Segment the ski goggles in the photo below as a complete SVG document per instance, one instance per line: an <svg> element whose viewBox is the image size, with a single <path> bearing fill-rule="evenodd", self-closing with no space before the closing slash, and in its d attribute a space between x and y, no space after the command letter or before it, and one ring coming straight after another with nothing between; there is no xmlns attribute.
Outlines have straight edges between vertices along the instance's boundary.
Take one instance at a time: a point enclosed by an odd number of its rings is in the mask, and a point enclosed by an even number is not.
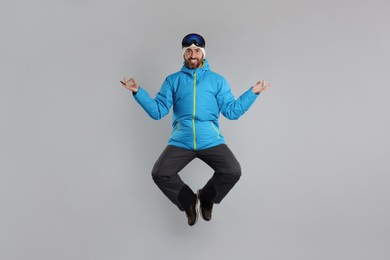
<svg viewBox="0 0 390 260"><path fill-rule="evenodd" d="M192 33L193 34L189 34L183 38L182 43L182 47L188 47L194 44L198 47L204 48L205 46L205 41L203 37L202 36L198 34Z"/></svg>

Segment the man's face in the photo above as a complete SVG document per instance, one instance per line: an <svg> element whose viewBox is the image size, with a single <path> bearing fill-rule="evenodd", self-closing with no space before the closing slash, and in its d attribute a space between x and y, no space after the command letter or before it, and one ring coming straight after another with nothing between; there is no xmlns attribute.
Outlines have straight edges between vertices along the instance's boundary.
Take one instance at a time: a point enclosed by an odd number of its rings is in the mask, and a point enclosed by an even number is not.
<svg viewBox="0 0 390 260"><path fill-rule="evenodd" d="M187 48L185 52L184 53L184 57L185 63L188 68L193 69L197 68L201 66L203 61L203 53L201 49L197 47L190 47L192 48Z"/></svg>

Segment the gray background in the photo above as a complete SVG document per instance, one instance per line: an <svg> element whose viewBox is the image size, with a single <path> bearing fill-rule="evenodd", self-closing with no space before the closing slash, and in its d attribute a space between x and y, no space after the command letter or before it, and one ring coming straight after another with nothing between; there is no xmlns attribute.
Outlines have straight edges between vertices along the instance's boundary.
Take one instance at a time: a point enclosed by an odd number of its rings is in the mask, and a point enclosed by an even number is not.
<svg viewBox="0 0 390 260"><path fill-rule="evenodd" d="M0 4L0 87L0 173L0 260L39 259L71 260L130 259L344 259L390 260L389 190L390 154L389 90L390 68L389 1L298 1L277 0L269 1L181 1L177 0L153 1L2 0ZM180 42L184 34L196 31L206 37L208 58L212 69L228 78L236 97L261 78L270 81L273 85L238 122L221 119L222 129L229 145L242 164L243 177L223 202L215 208L213 219L209 224L201 220L193 227L187 226L184 214L163 196L150 178L150 170L166 144L170 131L170 115L160 121L151 120L118 81L124 76L133 76L154 96L166 76L180 69L182 62ZM212 173L207 166L196 160L181 173L194 190L201 187Z"/></svg>

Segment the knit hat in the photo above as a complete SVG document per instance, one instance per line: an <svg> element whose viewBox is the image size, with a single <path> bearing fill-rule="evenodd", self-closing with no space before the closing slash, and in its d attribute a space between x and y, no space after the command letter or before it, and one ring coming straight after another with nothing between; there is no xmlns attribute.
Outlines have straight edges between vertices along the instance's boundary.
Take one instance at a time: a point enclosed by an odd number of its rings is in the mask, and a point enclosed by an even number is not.
<svg viewBox="0 0 390 260"><path fill-rule="evenodd" d="M183 57L185 53L185 51L189 48L197 48L201 49L201 50L203 54L203 59L204 59L206 55L205 48L196 46L195 44L190 45L192 46L187 47L183 47Z"/></svg>

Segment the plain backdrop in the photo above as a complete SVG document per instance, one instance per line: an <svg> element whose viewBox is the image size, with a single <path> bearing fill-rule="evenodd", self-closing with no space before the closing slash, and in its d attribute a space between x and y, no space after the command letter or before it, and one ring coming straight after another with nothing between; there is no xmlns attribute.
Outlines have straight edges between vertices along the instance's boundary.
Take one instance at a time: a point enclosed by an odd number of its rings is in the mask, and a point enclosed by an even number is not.
<svg viewBox="0 0 390 260"><path fill-rule="evenodd" d="M390 63L390 3L386 0L296 0L240 0L156 1L148 0L79 0L1 0L0 8L0 260L23 260L228 259L307 260L390 260L390 137L389 97ZM151 120L119 82L124 77L134 77L154 97L166 76L179 70L182 65L181 39L192 31L205 36L207 57L213 70L228 79L236 98L261 78L272 83L271 88L261 96L245 115L237 121L229 121L221 117L220 123L228 144L242 165L243 177L221 204L216 206L211 223L201 220L193 227L187 226L186 217L161 192L153 182L150 173L154 163L166 145L171 129L171 114L159 121ZM211 168L195 159L180 175L195 190L203 186L212 174Z"/></svg>

